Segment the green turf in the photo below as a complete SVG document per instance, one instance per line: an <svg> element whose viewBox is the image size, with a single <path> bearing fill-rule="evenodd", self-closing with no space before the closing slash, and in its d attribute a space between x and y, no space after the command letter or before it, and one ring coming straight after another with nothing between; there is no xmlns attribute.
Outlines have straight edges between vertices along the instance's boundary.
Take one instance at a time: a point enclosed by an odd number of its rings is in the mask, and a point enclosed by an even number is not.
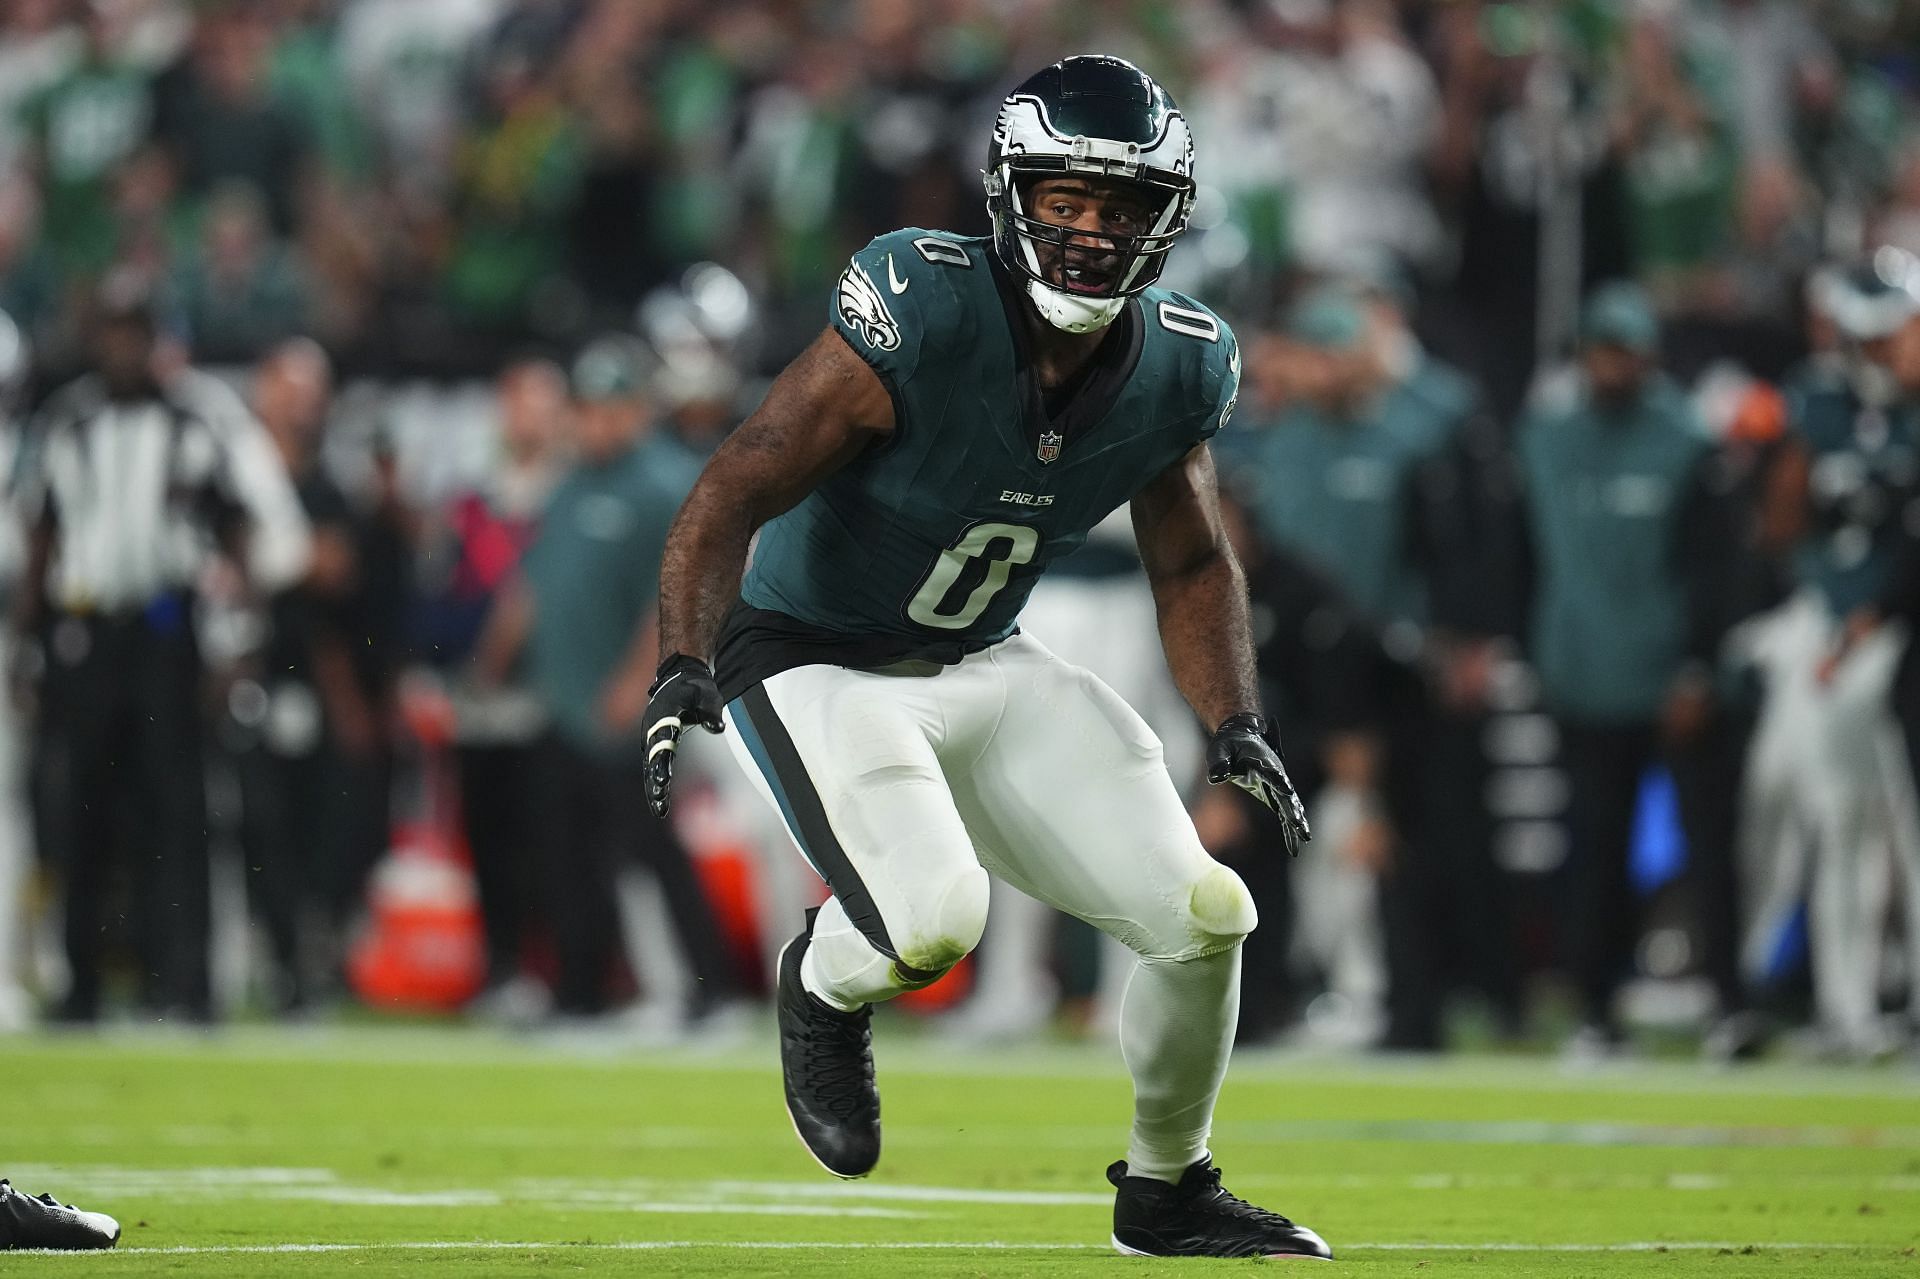
<svg viewBox="0 0 1920 1279"><path fill-rule="evenodd" d="M719 1054L643 1054L618 1044L541 1045L460 1029L240 1031L204 1040L139 1037L0 1039L0 1174L116 1214L127 1231L115 1255L0 1257L0 1274L307 1275L629 1273L707 1275L1200 1275L1260 1264L1127 1262L1105 1250L1109 1209L1102 1169L1122 1148L1129 1093L1115 1053L1075 1048L962 1055L886 1026L880 1036L887 1153L872 1180L844 1185L822 1175L796 1145L781 1109L769 1034ZM1384 1275L1920 1275L1920 1076L1910 1069L1823 1071L1777 1065L1729 1075L1671 1063L1575 1077L1540 1059L1304 1063L1246 1055L1236 1062L1221 1108L1214 1149L1233 1189L1317 1227L1349 1265ZM284 1245L328 1245L337 1251L239 1252Z"/></svg>

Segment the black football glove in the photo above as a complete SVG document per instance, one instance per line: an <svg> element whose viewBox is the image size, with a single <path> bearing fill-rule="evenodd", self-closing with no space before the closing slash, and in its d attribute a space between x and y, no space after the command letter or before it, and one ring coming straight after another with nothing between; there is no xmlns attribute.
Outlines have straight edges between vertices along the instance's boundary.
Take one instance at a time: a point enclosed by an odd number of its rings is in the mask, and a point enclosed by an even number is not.
<svg viewBox="0 0 1920 1279"><path fill-rule="evenodd" d="M648 806L657 817L666 818L670 805L669 796L674 758L681 734L695 724L717 734L724 731L723 704L713 673L703 660L676 653L665 659L658 668L644 716L645 740L647 748L646 787Z"/></svg>
<svg viewBox="0 0 1920 1279"><path fill-rule="evenodd" d="M1241 712L1228 717L1215 732L1208 747L1208 779L1210 783L1233 782L1275 813L1281 822L1283 839L1290 855L1297 856L1301 845L1312 839L1304 807L1288 775L1282 758L1266 736L1266 725L1260 714Z"/></svg>

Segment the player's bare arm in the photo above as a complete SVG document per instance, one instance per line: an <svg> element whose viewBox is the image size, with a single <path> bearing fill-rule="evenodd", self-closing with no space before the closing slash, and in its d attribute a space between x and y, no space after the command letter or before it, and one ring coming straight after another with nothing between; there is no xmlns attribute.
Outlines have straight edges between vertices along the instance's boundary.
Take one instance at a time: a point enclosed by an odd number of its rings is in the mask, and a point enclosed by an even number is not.
<svg viewBox="0 0 1920 1279"><path fill-rule="evenodd" d="M1155 599L1160 632L1169 667L1183 696L1211 730L1235 712L1257 710L1259 703L1245 579L1230 545L1219 507L1215 467L1208 446L1201 443L1139 493L1130 505L1141 555Z"/></svg>
<svg viewBox="0 0 1920 1279"><path fill-rule="evenodd" d="M828 329L775 380L760 408L723 443L699 478L670 529L662 563L659 626L661 661L644 718L648 752L648 799L656 815L666 815L673 757L681 732L695 723L716 733L722 729L720 696L710 667L716 636L737 595L752 535L762 524L795 505L826 477L893 430L893 405L884 382L838 333Z"/></svg>
<svg viewBox="0 0 1920 1279"><path fill-rule="evenodd" d="M1270 737L1260 706L1245 579L1229 541L1219 506L1216 473L1209 449L1203 442L1136 495L1131 506L1138 544L1153 594L1165 656L1179 690L1214 735L1209 750L1209 782L1233 781L1277 813L1290 851L1311 837L1303 808Z"/></svg>
<svg viewBox="0 0 1920 1279"><path fill-rule="evenodd" d="M737 593L751 537L761 524L793 506L825 478L893 429L893 407L887 389L872 369L835 331L824 331L775 381L761 406L718 449L687 498L669 532L661 576L660 629L662 652L710 659L719 626Z"/></svg>

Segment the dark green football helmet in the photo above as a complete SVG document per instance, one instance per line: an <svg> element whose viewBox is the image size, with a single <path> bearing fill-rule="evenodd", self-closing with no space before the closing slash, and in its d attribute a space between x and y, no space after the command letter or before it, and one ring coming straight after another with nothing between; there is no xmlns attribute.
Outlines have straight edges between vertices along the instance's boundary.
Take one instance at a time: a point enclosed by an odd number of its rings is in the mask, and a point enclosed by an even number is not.
<svg viewBox="0 0 1920 1279"><path fill-rule="evenodd" d="M1187 227L1194 197L1193 150L1187 121L1166 91L1146 73L1125 60L1105 55L1079 55L1048 66L1017 87L1002 103L991 142L984 179L997 253L1004 264L1026 278L1029 295L1048 322L1068 331L1087 332L1111 322L1127 297L1144 290L1159 277L1173 243ZM1103 236L1113 242L1120 261L1111 276L1096 292L1067 292L1045 278L1042 250L1065 245L1071 233L1029 214L1021 182L1059 174L1078 174L1138 187L1154 213L1151 225L1142 234Z"/></svg>

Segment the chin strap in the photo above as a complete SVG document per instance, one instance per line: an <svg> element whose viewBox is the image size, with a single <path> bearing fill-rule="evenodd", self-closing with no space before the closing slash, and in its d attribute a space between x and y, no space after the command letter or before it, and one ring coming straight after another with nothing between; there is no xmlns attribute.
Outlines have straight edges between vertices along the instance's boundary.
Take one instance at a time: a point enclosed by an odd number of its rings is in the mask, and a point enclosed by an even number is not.
<svg viewBox="0 0 1920 1279"><path fill-rule="evenodd" d="M1086 333L1105 327L1113 322L1126 302L1126 297L1096 298L1074 296L1029 278L1027 285L1029 296L1042 317L1055 327L1073 333Z"/></svg>

